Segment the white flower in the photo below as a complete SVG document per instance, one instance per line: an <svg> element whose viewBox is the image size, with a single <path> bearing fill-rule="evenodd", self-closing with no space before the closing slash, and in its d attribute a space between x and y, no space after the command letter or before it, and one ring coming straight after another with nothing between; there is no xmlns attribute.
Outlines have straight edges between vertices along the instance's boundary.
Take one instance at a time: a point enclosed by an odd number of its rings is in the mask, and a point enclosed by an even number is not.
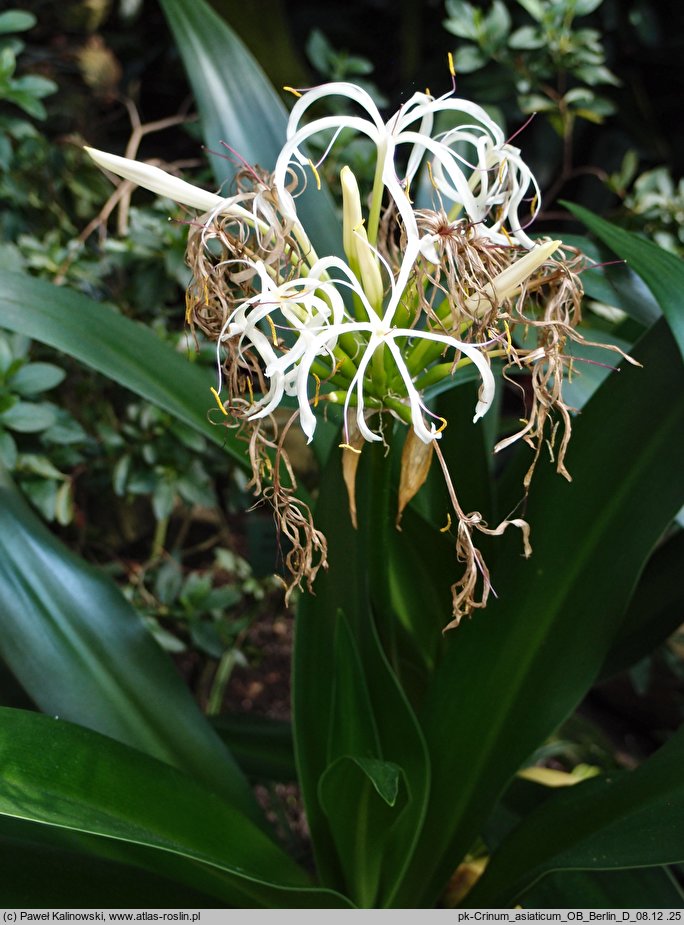
<svg viewBox="0 0 684 925"><path fill-rule="evenodd" d="M441 197L450 201L456 209L463 209L470 220L481 224L481 231L496 242L505 244L512 238L526 247L534 246L520 222L518 211L529 188L533 190L532 199L538 209L539 189L535 179L520 157L519 150L506 142L502 131L480 106L469 101L453 98L451 93L436 99L425 93L416 93L385 123L369 93L351 83L334 82L306 91L294 105L288 124L288 139L277 160L274 177L279 196L287 214L295 215L294 201L286 188L287 173L293 160L303 166L311 163L301 146L311 137L320 133L333 131L333 137L322 159L343 129L351 129L369 137L377 149L377 166L368 232L373 244L380 211L382 187L386 189L398 209L408 238L417 237L418 231L409 196L411 184L424 159L429 157L434 187ZM324 116L302 126L301 119L312 104L328 96L345 96L365 110L367 117L351 115ZM473 120L436 136L432 135L436 115L446 112ZM396 150L403 145L410 146L404 180L399 180ZM511 227L502 232L505 221Z"/></svg>
<svg viewBox="0 0 684 925"><path fill-rule="evenodd" d="M111 154L86 146L85 150L98 166L161 196L169 198L180 204L189 206L204 212L212 211L232 213L251 219L251 214L239 205L240 196L224 197L204 190L168 173L157 167L131 159Z"/></svg>
<svg viewBox="0 0 684 925"><path fill-rule="evenodd" d="M460 351L476 365L482 378L481 392L476 408L475 421L486 413L494 397L494 379L487 360L477 345L462 342L446 334L394 326L393 321L421 245L417 242L407 249L397 278L391 280L392 292L384 314L379 314L371 304L360 282L347 264L337 257L325 258L313 266L308 276L275 285L262 265L255 264L262 287L261 292L242 303L227 320L220 338L239 336L241 349L246 341L262 360L264 374L270 380L268 392L254 404L248 420L261 418L272 412L285 394L297 394L301 426L310 443L316 427L316 418L311 408L309 393L313 362L324 355L335 363L335 351L339 338L348 334L364 334L369 339L360 348L360 356L354 357L357 368L348 388L344 403L344 417L346 426L351 395L356 394L356 424L364 439L374 442L383 438L368 427L365 418L366 394L366 372L378 350L386 345L403 382L410 411L412 425L418 437L426 444L439 438L442 430L426 424L424 414L430 414L413 382L397 339L426 339ZM273 333L278 326L271 316L278 311L298 338L278 357L273 343L258 325L269 317ZM351 289L360 301L366 314L366 320L352 319L343 303L340 288ZM341 277L330 278L329 273L338 270Z"/></svg>

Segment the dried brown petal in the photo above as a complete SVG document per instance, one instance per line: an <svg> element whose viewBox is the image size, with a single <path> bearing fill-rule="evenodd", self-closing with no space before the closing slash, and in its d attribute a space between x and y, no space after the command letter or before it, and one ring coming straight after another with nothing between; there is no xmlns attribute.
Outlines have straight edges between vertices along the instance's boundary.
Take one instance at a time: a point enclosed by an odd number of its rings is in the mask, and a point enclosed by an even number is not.
<svg viewBox="0 0 684 925"><path fill-rule="evenodd" d="M399 526L404 509L416 494L425 482L428 476L434 452L434 441L426 444L416 436L414 429L410 428L406 437L402 452L397 516L396 525Z"/></svg>

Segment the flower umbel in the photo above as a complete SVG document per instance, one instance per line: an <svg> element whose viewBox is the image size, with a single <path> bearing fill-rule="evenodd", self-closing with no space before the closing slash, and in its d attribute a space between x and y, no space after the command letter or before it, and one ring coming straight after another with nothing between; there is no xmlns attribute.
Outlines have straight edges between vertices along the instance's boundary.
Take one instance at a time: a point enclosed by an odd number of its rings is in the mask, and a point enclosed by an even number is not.
<svg viewBox="0 0 684 925"><path fill-rule="evenodd" d="M319 568L326 565L326 539L316 530L309 509L295 495L296 481L284 447L288 430L296 419L309 442L314 439L320 415L332 407L341 408L345 478L355 519L354 462L365 442L381 442L395 421L409 427L403 454L400 512L425 480L433 454L437 454L451 498L457 556L464 565L464 576L453 585L453 625L474 608L484 606L491 589L488 570L474 543L474 533L501 534L510 524L522 529L525 553L530 553L527 523L515 518L490 529L479 513L462 510L438 443L447 422L429 409L429 390L458 384L468 366L480 382L474 421L487 414L496 393L492 364L501 365L505 377L526 372L534 393L521 429L499 442L497 450L520 438L533 445L534 459L525 481L526 488L543 445L556 443L557 470L569 477L563 461L572 423L562 396L563 375L572 362L564 350L568 340L583 340L575 329L580 317L580 257L557 241L533 241L525 231L539 208L539 188L519 152L481 107L450 94L437 98L417 92L386 122L365 90L348 83L334 83L299 92L290 117L286 140L271 176L246 166L238 172L234 193L227 197L204 191L151 166L87 149L101 167L203 213L189 224L188 261L194 276L188 292L187 321L216 340L222 422L238 427L248 442L255 492L273 505L280 527L293 546L286 559L292 575L290 590L304 581L310 586ZM297 186L309 168L319 182L318 166L352 133L368 137L377 150L374 178L366 200L350 168L341 169L343 255L316 255L297 209ZM362 114L320 116L305 124L310 106L332 97L345 98ZM308 139L330 136L322 160L313 165L303 148ZM434 134L435 117L455 124ZM538 334L535 345L517 335L531 330Z"/></svg>

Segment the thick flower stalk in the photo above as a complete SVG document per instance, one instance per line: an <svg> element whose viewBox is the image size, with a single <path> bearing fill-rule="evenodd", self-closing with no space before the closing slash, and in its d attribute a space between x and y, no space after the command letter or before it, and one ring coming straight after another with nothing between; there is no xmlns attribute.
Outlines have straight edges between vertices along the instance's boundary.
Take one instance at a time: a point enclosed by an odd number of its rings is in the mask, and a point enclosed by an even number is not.
<svg viewBox="0 0 684 925"><path fill-rule="evenodd" d="M296 419L309 443L325 410L340 408L345 475L354 519L356 462L365 442L383 441L396 421L406 426L398 515L425 479L434 453L438 455L451 498L457 554L465 573L453 586L453 625L474 608L484 606L491 589L488 570L474 544L475 532L501 533L510 523L522 529L525 549L529 553L527 524L517 519L489 528L478 512L463 512L438 443L448 423L429 408L430 389L457 383L465 367L473 369L480 383L473 420L487 414L495 396L494 364L510 377L526 372L534 393L520 430L503 438L498 449L522 438L535 449L527 486L543 444L556 442L557 469L567 476L564 458L572 420L562 397L563 374L572 362L566 351L567 340L582 340L575 329L580 317L579 257L556 241L534 241L526 232L539 207L539 187L518 151L481 107L450 94L437 98L417 92L387 121L364 90L349 83L333 83L297 93L284 144L271 176L246 166L239 171L232 194L225 197L202 190L150 166L88 149L101 167L202 213L189 223L188 260L194 276L188 292L187 320L217 342L218 388L214 390L225 423L238 425L248 441L256 491L271 502L292 548L287 557L294 586L311 581L326 562L326 541L314 526L309 509L295 496L296 481L285 450L285 436ZM351 169L341 169L343 254L318 256L297 210L297 187L311 174L320 185L319 167L354 134L364 135L376 148L374 179L363 197ZM333 97L347 99L355 112L305 119L311 107ZM318 165L310 161L304 145L317 135L328 145ZM454 123L437 134L434 129L436 117ZM517 333L536 331L536 344Z"/></svg>

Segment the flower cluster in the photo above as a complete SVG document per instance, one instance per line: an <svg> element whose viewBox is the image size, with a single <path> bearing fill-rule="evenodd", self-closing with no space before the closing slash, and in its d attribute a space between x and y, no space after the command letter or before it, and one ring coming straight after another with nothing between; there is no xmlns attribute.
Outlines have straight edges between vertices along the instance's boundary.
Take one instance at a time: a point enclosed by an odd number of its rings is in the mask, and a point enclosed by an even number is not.
<svg viewBox="0 0 684 925"><path fill-rule="evenodd" d="M496 392L491 360L529 372L534 395L521 429L498 444L500 448L521 437L535 448L535 462L546 439L552 442L561 421L556 463L562 474L571 418L562 398L562 377L569 360L564 349L568 337L576 340L581 290L576 273L579 257L556 241L533 241L526 232L539 208L539 188L519 152L482 108L451 93L438 98L417 92L386 122L366 91L350 83L333 83L296 93L285 142L271 175L246 165L237 174L234 194L226 197L201 190L155 167L88 149L101 167L203 213L189 225L188 260L194 275L188 294L187 320L218 342L219 389L215 393L223 414L238 422L248 437L256 490L271 501L292 548L288 558L294 585L312 581L327 556L325 539L314 527L309 509L294 495L296 484L282 441L294 418L311 442L324 407L341 407L346 476L355 471L354 459L365 442L382 441L390 419L408 425L399 503L401 510L421 485L435 451L444 472L456 518L456 549L466 571L453 588L454 624L474 607L484 606L490 591L488 571L473 542L473 532L499 533L511 523L522 528L527 552L527 524L517 519L490 529L478 514L462 511L437 442L447 422L430 411L424 393L431 387L457 378L466 365L475 369L481 385L473 419L486 415ZM343 146L354 133L366 136L376 148L373 184L363 197L351 169L342 168L342 248L340 254L318 256L299 213L296 195L309 176L320 186L319 170L335 145ZM354 114L321 116L305 122L311 106L333 97L347 99ZM327 147L317 165L308 158L304 145L318 135ZM517 329L538 333L534 346L521 347ZM279 433L284 406L296 409ZM355 508L353 478L347 478L352 516ZM451 126L436 132L436 121Z"/></svg>

